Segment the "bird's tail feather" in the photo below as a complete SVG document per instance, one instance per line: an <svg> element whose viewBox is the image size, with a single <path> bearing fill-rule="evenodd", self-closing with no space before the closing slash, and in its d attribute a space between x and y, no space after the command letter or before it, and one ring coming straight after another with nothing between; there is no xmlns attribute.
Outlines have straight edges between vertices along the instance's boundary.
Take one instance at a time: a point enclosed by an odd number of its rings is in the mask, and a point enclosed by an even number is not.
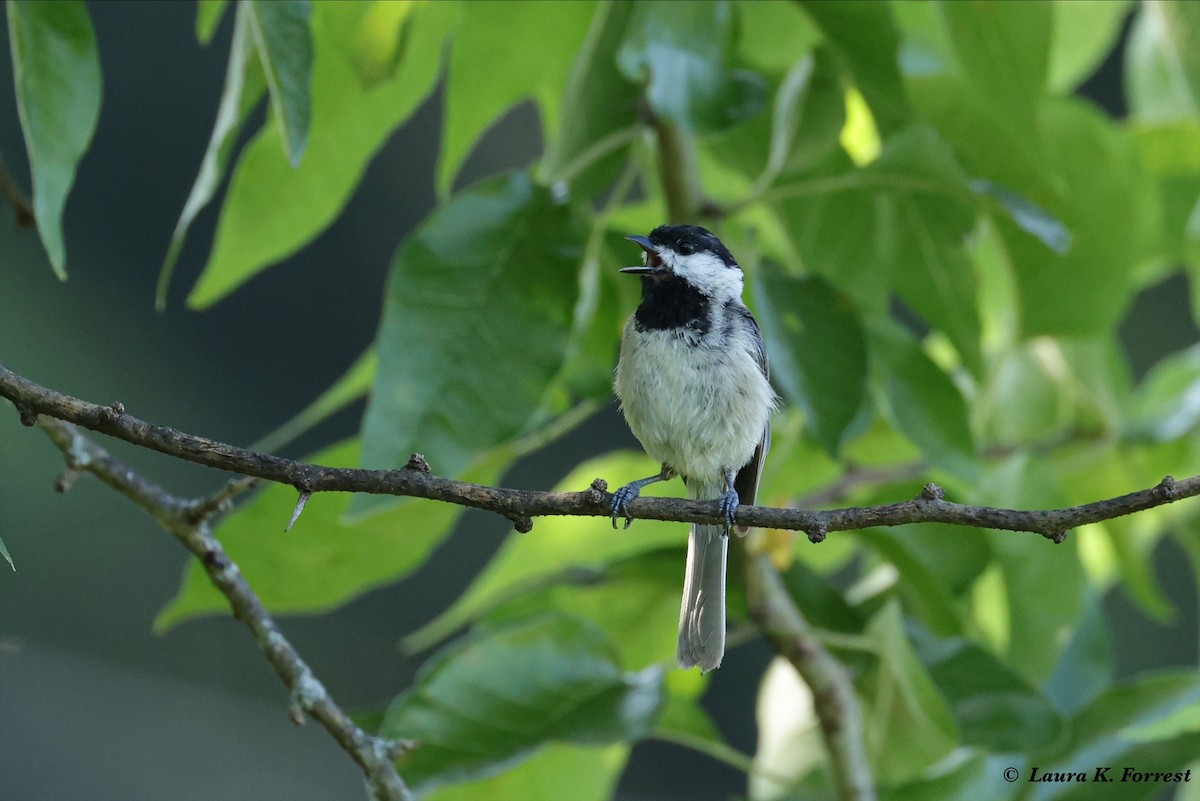
<svg viewBox="0 0 1200 801"><path fill-rule="evenodd" d="M724 652L726 619L725 606L725 588L728 539L722 527L711 525L692 525L689 536L686 571L680 617L677 659L680 666L686 669L697 665L704 671L715 669L720 665ZM689 481L689 498L709 500L720 497L725 489L719 485L705 485L694 480Z"/></svg>

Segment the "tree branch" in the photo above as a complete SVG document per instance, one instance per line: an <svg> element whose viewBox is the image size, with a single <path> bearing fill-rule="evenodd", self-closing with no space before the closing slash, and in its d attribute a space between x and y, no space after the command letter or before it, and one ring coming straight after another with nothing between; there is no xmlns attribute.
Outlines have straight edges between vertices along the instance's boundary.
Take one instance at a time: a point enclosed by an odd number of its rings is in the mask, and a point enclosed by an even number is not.
<svg viewBox="0 0 1200 801"><path fill-rule="evenodd" d="M779 653L790 662L812 693L814 709L820 723L838 799L842 801L873 801L876 797L869 761L864 746L864 733L861 712L850 675L845 669L825 648L798 608L767 556L748 552L746 562L746 583L749 614Z"/></svg>
<svg viewBox="0 0 1200 801"><path fill-rule="evenodd" d="M65 456L68 476L88 471L141 508L188 549L200 561L212 582L228 600L235 616L245 624L292 696L292 719L300 725L306 712L318 721L365 772L369 792L378 801L410 801L411 794L395 768L394 760L413 746L407 741L386 740L367 735L342 711L284 635L217 540L210 534L209 517L226 507L231 498L254 482L236 477L214 495L194 500L182 499L149 482L79 432L75 426L58 420L45 420L39 425ZM60 489L68 488L70 482L60 482Z"/></svg>
<svg viewBox="0 0 1200 801"><path fill-rule="evenodd" d="M251 451L142 421L126 413L120 403L101 407L39 385L0 365L0 395L15 403L24 423L32 425L40 413L162 453L207 466L295 487L300 492L361 492L437 500L494 512L512 520L519 529L527 530L533 517L556 515L609 517L612 497L600 478L586 491L557 493L492 487L440 477L416 466L387 470L324 467ZM1071 528L1150 509L1200 494L1199 474L1179 481L1167 476L1155 486L1113 498L1067 508L1047 510L1017 510L946 502L939 487L928 485L915 499L893 504L825 510L740 506L737 511L738 524L806 532L811 540L820 542L828 532L927 522L1039 533L1060 543ZM629 504L634 518L715 524L723 523L718 502L642 497Z"/></svg>

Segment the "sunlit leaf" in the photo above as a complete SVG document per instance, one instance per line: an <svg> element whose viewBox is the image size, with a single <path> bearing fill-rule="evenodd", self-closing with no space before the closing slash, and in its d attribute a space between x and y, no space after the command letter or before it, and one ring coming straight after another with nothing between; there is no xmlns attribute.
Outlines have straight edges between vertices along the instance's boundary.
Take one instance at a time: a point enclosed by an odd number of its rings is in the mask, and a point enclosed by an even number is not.
<svg viewBox="0 0 1200 801"><path fill-rule="evenodd" d="M378 514L347 521L345 514L353 496L339 493L319 493L313 496L290 532L283 532L298 496L294 488L281 485L270 485L222 520L214 532L264 604L275 613L327 611L369 590L399 579L416 569L446 536L463 509L457 505L409 499ZM214 587L199 562L190 561L178 594L159 614L154 625L160 632L192 617L229 611L228 601ZM359 445L353 440L312 455L308 460L328 466L351 467L358 463ZM510 462L502 458L474 469L469 480L493 484ZM404 621L402 614L395 622L401 630L416 624L415 620Z"/></svg>
<svg viewBox="0 0 1200 801"><path fill-rule="evenodd" d="M552 609L586 618L605 632L620 652L620 665L630 671L658 663L669 663L674 656L683 578L684 551L677 546L637 554L597 567L568 567L558 574L553 574L518 585L511 590L511 598L500 600L497 607L486 612L483 619L497 621L525 617Z"/></svg>
<svg viewBox="0 0 1200 801"><path fill-rule="evenodd" d="M66 252L63 231L63 211L79 162L89 146L99 115L102 91L100 66L95 37L85 4L79 0L51 2L14 1L7 3L8 25L17 101L33 183L32 200L38 231L56 276L66 280Z"/></svg>
<svg viewBox="0 0 1200 801"><path fill-rule="evenodd" d="M198 41L202 44L208 44L212 39L228 5L228 0L197 0L196 33Z"/></svg>
<svg viewBox="0 0 1200 801"><path fill-rule="evenodd" d="M976 0L972 2L955 2L951 0L939 4L957 58L976 92L985 95L1014 128L1028 131L1033 122L1036 108L1046 86L1052 30L1052 6L1048 3L1012 3L999 0Z"/></svg>
<svg viewBox="0 0 1200 801"><path fill-rule="evenodd" d="M512 623L486 627L449 646L424 665L411 690L396 699L388 709L381 730L382 736L415 738L421 745L398 763L405 780L419 793L446 783L491 776L528 757L540 745L550 742L596 745L648 736L664 702L661 668L651 667L639 673L623 673L612 645L600 631L579 618L547 614Z"/></svg>
<svg viewBox="0 0 1200 801"><path fill-rule="evenodd" d="M596 570L612 562L669 546L684 547L688 528L683 524L639 519L630 529L614 531L606 518L564 516L542 518L535 525L535 536L511 533L492 560L452 607L403 641L407 650L424 649L444 638L486 610L551 576L568 576L581 569ZM585 488L597 477L604 477L612 488L656 472L658 466L642 454L616 453L582 463L559 483L558 490L578 491ZM682 482L675 481L649 488L645 491L656 496L683 497L685 492ZM666 647L673 648L673 640Z"/></svg>
<svg viewBox="0 0 1200 801"><path fill-rule="evenodd" d="M1052 12L1053 19L1049 69L1049 87L1058 92L1068 92L1092 74L1112 48L1121 31L1122 24L1132 5L1128 0L1054 0Z"/></svg>
<svg viewBox="0 0 1200 801"><path fill-rule="evenodd" d="M568 797L575 801L605 801L611 797L627 760L630 749L627 745L592 747L552 743L542 747L530 757L509 770L489 778L439 787L423 797L423 801L477 801L481 799L519 799L523 801L560 801Z"/></svg>
<svg viewBox="0 0 1200 801"><path fill-rule="evenodd" d="M640 86L624 78L613 56L625 37L634 6L630 3L604 2L598 4L585 37L571 66L560 103L559 131L547 141L542 169L551 180L568 182L574 192L581 193L592 192L609 185L630 143L640 132L638 113Z"/></svg>
<svg viewBox="0 0 1200 801"><path fill-rule="evenodd" d="M1133 397L1130 412L1130 435L1157 441L1167 441L1183 436L1200 424L1200 345L1195 345L1164 358L1143 378Z"/></svg>
<svg viewBox="0 0 1200 801"><path fill-rule="evenodd" d="M445 110L436 179L439 194L446 197L466 157L484 130L512 105L525 98L538 102L544 139L550 139L558 128L560 91L598 5L593 2L546 3L535 0L518 0L504 3L483 2L465 4L463 20L452 47L445 93Z"/></svg>
<svg viewBox="0 0 1200 801"><path fill-rule="evenodd" d="M800 5L845 61L861 94L867 101L880 132L887 136L902 126L910 114L898 64L899 39L890 4L879 3L845 2L838 0L807 0Z"/></svg>
<svg viewBox="0 0 1200 801"><path fill-rule="evenodd" d="M442 41L455 21L459 6L449 1L416 6L407 22L412 27L407 48L392 77L368 88L356 63L357 41L369 6L344 3L318 3L313 6L314 58L312 78L312 117L305 157L295 169L280 153L277 117L273 115L242 151L232 175L219 220L213 250L187 305L197 309L211 305L259 272L285 258L324 230L342 209L370 161L390 133L412 113L433 88L439 74Z"/></svg>

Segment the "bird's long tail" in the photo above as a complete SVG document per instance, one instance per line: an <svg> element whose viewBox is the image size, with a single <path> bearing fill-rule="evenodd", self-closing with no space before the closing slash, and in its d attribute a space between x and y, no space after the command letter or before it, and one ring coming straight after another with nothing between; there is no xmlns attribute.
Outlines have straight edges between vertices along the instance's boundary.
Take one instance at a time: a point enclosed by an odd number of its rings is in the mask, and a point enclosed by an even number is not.
<svg viewBox="0 0 1200 801"><path fill-rule="evenodd" d="M686 669L697 665L704 671L715 669L720 665L724 652L726 620L725 603L725 588L728 539L721 526L705 525L692 525L689 537L686 570L680 617L677 659L680 666ZM693 479L688 482L689 498L708 500L721 497L725 487L718 484L706 485Z"/></svg>

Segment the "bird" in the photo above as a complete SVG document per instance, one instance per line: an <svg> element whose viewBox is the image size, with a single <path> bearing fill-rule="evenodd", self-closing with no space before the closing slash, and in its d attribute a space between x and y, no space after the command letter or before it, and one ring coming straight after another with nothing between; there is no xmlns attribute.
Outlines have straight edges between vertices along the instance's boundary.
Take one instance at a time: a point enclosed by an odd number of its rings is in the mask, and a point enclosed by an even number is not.
<svg viewBox="0 0 1200 801"><path fill-rule="evenodd" d="M725 591L728 537L739 503L753 505L770 439L770 416L779 400L770 383L766 348L758 323L742 300L743 271L726 246L711 231L696 225L660 225L647 236L626 236L642 248L642 264L620 270L641 279L641 303L624 325L613 387L625 419L646 453L661 465L660 473L625 484L614 493L611 509L613 526L624 515L626 529L630 524L629 505L648 484L682 477L692 500L717 500L724 525L693 524L690 529L676 656L679 667L711 671L721 664L725 646Z"/></svg>

